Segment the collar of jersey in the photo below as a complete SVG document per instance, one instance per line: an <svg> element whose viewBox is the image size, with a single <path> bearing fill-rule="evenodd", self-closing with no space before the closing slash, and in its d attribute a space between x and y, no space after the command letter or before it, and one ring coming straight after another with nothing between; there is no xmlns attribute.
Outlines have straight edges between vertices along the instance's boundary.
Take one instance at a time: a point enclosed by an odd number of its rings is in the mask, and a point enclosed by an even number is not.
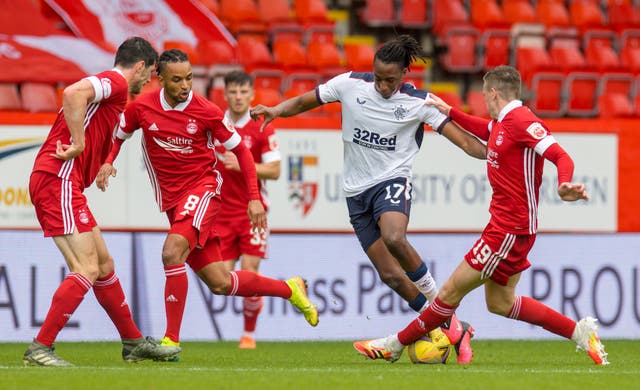
<svg viewBox="0 0 640 390"><path fill-rule="evenodd" d="M518 100L512 100L505 106L503 108L500 112L498 118L498 122L501 122L508 113L514 109L518 107L522 106L522 101Z"/></svg>
<svg viewBox="0 0 640 390"><path fill-rule="evenodd" d="M238 127L241 128L245 126L251 119L250 113L249 109L239 120L235 122L231 119L230 115L230 111L228 108L225 112L225 117L232 123L233 123L234 127Z"/></svg>
<svg viewBox="0 0 640 390"><path fill-rule="evenodd" d="M171 107L165 99L164 94L164 88L162 88L159 93L160 93L160 99L163 110L166 111L174 110L179 111L183 111L189 104L192 99L193 95L193 91L190 91L189 95L186 101L181 103L180 103L174 107Z"/></svg>

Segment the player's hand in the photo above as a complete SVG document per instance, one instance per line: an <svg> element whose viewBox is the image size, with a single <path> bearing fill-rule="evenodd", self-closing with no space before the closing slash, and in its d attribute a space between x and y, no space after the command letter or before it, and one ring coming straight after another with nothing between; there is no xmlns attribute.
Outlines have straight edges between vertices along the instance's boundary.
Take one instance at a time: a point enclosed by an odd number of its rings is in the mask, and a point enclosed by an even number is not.
<svg viewBox="0 0 640 390"><path fill-rule="evenodd" d="M248 208L247 212L252 225L254 228L263 229L267 229L267 223L266 212L262 204L259 200L250 200L248 203Z"/></svg>
<svg viewBox="0 0 640 390"><path fill-rule="evenodd" d="M104 192L109 184L109 177L116 177L117 171L112 165L108 163L104 163L101 167L96 177L96 185L100 190Z"/></svg>
<svg viewBox="0 0 640 390"><path fill-rule="evenodd" d="M236 155L232 152L230 151L226 151L222 154L222 157L221 161L223 162L224 166L227 170L237 171L241 171Z"/></svg>
<svg viewBox="0 0 640 390"><path fill-rule="evenodd" d="M443 100L437 96L432 93L428 93L427 97L425 100L425 104L429 106L432 106L439 110L442 114L449 116L451 108L451 106L449 105Z"/></svg>
<svg viewBox="0 0 640 390"><path fill-rule="evenodd" d="M265 126L271 122L280 115L276 107L268 107L260 104L250 109L250 114L253 120L255 121L259 120L260 116L261 116L265 119L260 128L261 133Z"/></svg>
<svg viewBox="0 0 640 390"><path fill-rule="evenodd" d="M52 156L61 160L68 160L73 158L80 154L84 150L84 146L80 146L72 143L71 145L66 144L62 144L62 142L58 140L56 143L56 153L50 154Z"/></svg>
<svg viewBox="0 0 640 390"><path fill-rule="evenodd" d="M582 199L586 200L590 199L586 191L585 185L581 183L571 183L565 182L560 184L557 191L561 199L565 201L574 201Z"/></svg>

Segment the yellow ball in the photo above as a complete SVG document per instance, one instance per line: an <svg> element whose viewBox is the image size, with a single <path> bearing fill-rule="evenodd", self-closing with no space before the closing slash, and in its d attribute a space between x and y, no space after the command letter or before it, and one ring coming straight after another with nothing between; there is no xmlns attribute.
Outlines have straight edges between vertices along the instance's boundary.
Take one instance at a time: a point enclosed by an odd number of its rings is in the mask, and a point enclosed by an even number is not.
<svg viewBox="0 0 640 390"><path fill-rule="evenodd" d="M446 364L449 358L453 355L452 351L453 347L448 338L439 328L430 331L428 335L421 338L412 343L408 347L408 354L411 361L415 364Z"/></svg>

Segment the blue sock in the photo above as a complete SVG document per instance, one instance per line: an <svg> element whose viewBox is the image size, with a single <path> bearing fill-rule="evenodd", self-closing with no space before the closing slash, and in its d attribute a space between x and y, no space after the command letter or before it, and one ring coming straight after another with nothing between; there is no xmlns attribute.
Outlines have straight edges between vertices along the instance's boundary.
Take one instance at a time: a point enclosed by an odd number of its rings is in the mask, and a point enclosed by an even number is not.
<svg viewBox="0 0 640 390"><path fill-rule="evenodd" d="M419 293L409 304L410 308L419 313L427 301L426 297L421 293Z"/></svg>
<svg viewBox="0 0 640 390"><path fill-rule="evenodd" d="M406 273L410 280L414 282L415 282L421 279L428 272L428 268L424 262L421 263L421 264L415 271Z"/></svg>

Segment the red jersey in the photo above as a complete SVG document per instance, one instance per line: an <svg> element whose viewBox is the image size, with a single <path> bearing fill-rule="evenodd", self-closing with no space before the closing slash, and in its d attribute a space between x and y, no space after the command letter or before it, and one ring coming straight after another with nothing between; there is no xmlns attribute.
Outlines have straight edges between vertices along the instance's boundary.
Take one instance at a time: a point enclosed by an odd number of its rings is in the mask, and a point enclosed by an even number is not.
<svg viewBox="0 0 640 390"><path fill-rule="evenodd" d="M245 116L239 120L234 125L236 130L242 138L245 145L250 151L255 162L258 163L266 163L274 161L279 161L281 157L276 141L274 128L270 125L265 126L262 132L260 129L263 120L253 121L248 112ZM239 171L227 170L221 162L217 167L223 177L224 183L222 187L221 195L224 206L221 210L219 215L226 218L237 217L247 217L247 207L249 199L246 182L243 173ZM258 187L260 191L260 199L265 209L268 210L268 200L264 180L258 180ZM219 153L224 153L226 149L223 145L216 143L216 151ZM226 118L230 120L227 112Z"/></svg>
<svg viewBox="0 0 640 390"><path fill-rule="evenodd" d="M535 234L537 230L537 216L540 186L542 181L545 151L556 142L546 125L533 113L519 101L513 101L504 107L497 120L488 121L487 158L487 174L493 193L489 209L492 222L509 233L518 234ZM452 109L452 119L482 138L484 137L473 129L467 127L459 114Z"/></svg>
<svg viewBox="0 0 640 390"><path fill-rule="evenodd" d="M173 208L196 183L212 184L212 188L219 188L222 178L215 168L216 160L214 148L214 139L219 140L227 149L234 149L242 140L231 124L225 119L222 111L215 105L206 99L191 92L187 100L172 108L164 99L164 90L148 92L140 96L128 106L122 118L117 135L119 139L126 139L136 130L141 128L143 132L142 146L144 159L157 202L162 212Z"/></svg>
<svg viewBox="0 0 640 390"><path fill-rule="evenodd" d="M84 122L85 142L85 150L74 158L64 161L51 156L56 153L56 142L60 141L64 144L71 144L71 135L64 117L64 113L61 109L48 135L35 160L33 171L41 171L51 173L65 180L69 180L80 185L82 189L89 187L94 180L100 168L111 149L113 135L118 123L118 119L125 107L128 97L128 85L122 73L115 70L105 71L86 78L93 86L95 94L95 100L88 104Z"/></svg>

